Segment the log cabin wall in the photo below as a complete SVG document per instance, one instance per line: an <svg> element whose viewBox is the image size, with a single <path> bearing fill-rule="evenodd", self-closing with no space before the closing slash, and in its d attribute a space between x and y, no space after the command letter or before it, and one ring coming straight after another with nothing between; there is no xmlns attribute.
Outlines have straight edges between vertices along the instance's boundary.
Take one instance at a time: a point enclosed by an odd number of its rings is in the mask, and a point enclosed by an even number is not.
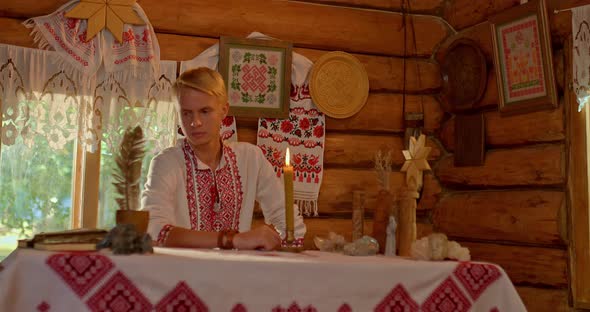
<svg viewBox="0 0 590 312"><path fill-rule="evenodd" d="M406 63L406 108L412 111L424 110L424 132L429 136L427 145L433 148L429 159L434 172L425 175L424 189L417 213L419 236L439 230L469 247L475 260L495 262L505 268L530 311L565 311L568 307L568 260L566 230L562 224L567 210L565 197L566 137L564 104L557 109L503 118L497 112L495 75L493 71L491 40L486 17L520 4L518 0L411 0L412 23L416 29L416 41L408 35ZM365 233L371 233L371 218L378 188L372 160L378 150L394 150L392 184L397 188L403 184L404 174L399 172L404 159L402 155L404 130L402 104L404 47L401 8L401 0L336 0L290 1L251 0L244 1L139 0L157 32L162 60L190 60L216 42L220 35L243 37L254 31L294 43L295 51L314 61L327 51L338 50L353 53L365 66L371 83L368 102L356 116L342 120L326 118L325 173L319 201L320 218L306 218L308 229L306 246L311 248L313 236L326 234L330 231L342 233L350 240L353 191L360 190L367 192ZM449 41L462 36L472 38L480 44L486 56L490 71L486 93L476 107L484 113L486 125L486 162L482 167L453 167L453 116L443 111L437 97L441 89L439 63ZM0 43L33 47L32 37L21 24L26 18L51 13L67 0L3 0L0 6ZM571 34L570 13L566 12L551 16L555 62L563 69L563 41ZM238 119L239 141L256 142L256 120ZM570 0L550 6L558 8L575 6L587 1Z"/></svg>

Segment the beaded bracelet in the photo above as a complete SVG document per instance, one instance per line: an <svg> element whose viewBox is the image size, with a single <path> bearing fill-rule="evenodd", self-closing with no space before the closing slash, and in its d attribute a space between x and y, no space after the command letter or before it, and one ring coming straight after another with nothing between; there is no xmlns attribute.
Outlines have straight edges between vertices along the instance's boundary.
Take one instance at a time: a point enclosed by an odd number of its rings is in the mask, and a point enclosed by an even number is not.
<svg viewBox="0 0 590 312"><path fill-rule="evenodd" d="M221 249L232 249L234 248L233 241L234 236L238 233L238 231L232 230L223 230L219 232L217 240L217 247Z"/></svg>
<svg viewBox="0 0 590 312"><path fill-rule="evenodd" d="M227 231L227 239L225 243L223 248L226 249L234 249L233 239L234 237L238 232L233 230L231 231Z"/></svg>

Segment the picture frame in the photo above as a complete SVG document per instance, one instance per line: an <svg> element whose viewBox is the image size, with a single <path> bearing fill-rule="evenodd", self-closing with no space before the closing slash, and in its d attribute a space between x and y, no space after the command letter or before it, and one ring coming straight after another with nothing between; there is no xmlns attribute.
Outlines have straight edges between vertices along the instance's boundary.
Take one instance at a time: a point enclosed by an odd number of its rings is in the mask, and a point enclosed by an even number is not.
<svg viewBox="0 0 590 312"><path fill-rule="evenodd" d="M551 41L547 8L545 0L533 0L527 3L515 7L489 18L491 30L498 95L498 102L499 110L502 115L510 115L555 108L558 106L558 100L553 68Z"/></svg>
<svg viewBox="0 0 590 312"><path fill-rule="evenodd" d="M289 113L291 79L292 43L278 40L236 38L223 36L220 39L218 68L226 84L229 106L229 115L239 117L287 118Z"/></svg>

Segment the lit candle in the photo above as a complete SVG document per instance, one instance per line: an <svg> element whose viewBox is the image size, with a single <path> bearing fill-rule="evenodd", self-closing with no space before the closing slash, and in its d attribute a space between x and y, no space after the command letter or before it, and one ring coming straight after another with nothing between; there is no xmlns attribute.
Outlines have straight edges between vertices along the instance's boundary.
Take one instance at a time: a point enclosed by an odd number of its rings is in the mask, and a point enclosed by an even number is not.
<svg viewBox="0 0 590 312"><path fill-rule="evenodd" d="M284 179L285 201L286 228L287 235L286 239L288 243L292 243L294 240L294 216L293 207L294 203L293 192L293 168L290 164L290 157L289 148L286 149L285 165L283 168Z"/></svg>

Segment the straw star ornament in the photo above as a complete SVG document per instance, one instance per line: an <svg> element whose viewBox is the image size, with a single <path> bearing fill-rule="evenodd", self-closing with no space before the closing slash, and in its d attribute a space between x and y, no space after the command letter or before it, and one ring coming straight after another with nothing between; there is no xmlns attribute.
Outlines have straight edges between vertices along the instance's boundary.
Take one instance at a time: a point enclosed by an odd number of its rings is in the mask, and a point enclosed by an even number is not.
<svg viewBox="0 0 590 312"><path fill-rule="evenodd" d="M426 139L425 135L420 135L417 141L415 137L410 137L410 145L408 150L402 150L403 154L406 159L401 169L402 172L406 172L406 182L408 186L415 187L417 191L422 187L423 177L423 171L428 170L432 170L428 163L427 158L432 148L425 146Z"/></svg>
<svg viewBox="0 0 590 312"><path fill-rule="evenodd" d="M82 0L64 15L69 18L84 19L88 19L87 33L86 37L89 41L99 32L106 27L111 32L118 42L123 42L123 29L125 24L140 25L145 25L145 23L133 9L136 0Z"/></svg>

